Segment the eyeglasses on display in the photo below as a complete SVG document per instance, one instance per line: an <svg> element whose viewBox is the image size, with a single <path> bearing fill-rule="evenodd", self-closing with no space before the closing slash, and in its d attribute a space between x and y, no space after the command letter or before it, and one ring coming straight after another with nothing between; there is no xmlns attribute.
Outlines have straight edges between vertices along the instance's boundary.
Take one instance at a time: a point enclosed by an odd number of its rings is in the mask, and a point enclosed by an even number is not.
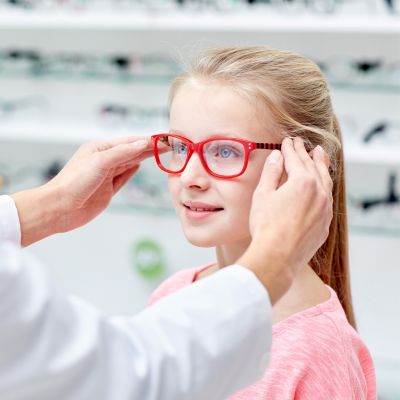
<svg viewBox="0 0 400 400"><path fill-rule="evenodd" d="M109 103L100 107L100 115L103 122L110 126L123 126L130 129L140 126L165 126L168 122L168 109L164 107L146 107L134 105L135 106L113 103Z"/></svg>
<svg viewBox="0 0 400 400"><path fill-rule="evenodd" d="M158 212L162 213L166 213L172 212L173 208L167 186L164 177L154 164L143 165L143 167L127 183L118 193L113 199L111 205L112 210L119 209L132 208L153 214ZM29 160L21 162L5 162L1 156L1 147L0 150L0 195L12 193L41 185L50 180L59 173L66 161L60 159L46 160L30 164Z"/></svg>
<svg viewBox="0 0 400 400"><path fill-rule="evenodd" d="M366 128L361 129L360 126L361 121L357 120L354 116L345 114L343 115L339 115L339 120L341 127L344 141L350 144L360 145L364 147L375 145L380 146L395 146L400 147L400 121L389 118L380 118L375 122L368 124Z"/></svg>
<svg viewBox="0 0 400 400"><path fill-rule="evenodd" d="M367 195L364 190L362 195L354 193L354 188L350 185L350 191L348 195L348 214L350 226L357 229L378 232L400 234L400 197L399 188L397 184L398 171L391 170L386 179L386 185L382 189L382 195L377 194L371 195ZM370 186L370 181L367 182Z"/></svg>
<svg viewBox="0 0 400 400"><path fill-rule="evenodd" d="M178 64L165 54L137 54L125 55L121 54L109 55L78 53L43 53L29 49L2 49L0 53L0 76L46 78L73 78L126 80L145 79L162 79L168 81L175 77L180 71Z"/></svg>
<svg viewBox="0 0 400 400"><path fill-rule="evenodd" d="M40 96L33 95L33 96L26 97L14 99L0 99L0 121L13 115L17 113L19 114L23 111L32 110L42 109L46 104L45 100Z"/></svg>
<svg viewBox="0 0 400 400"><path fill-rule="evenodd" d="M193 153L197 153L205 170L211 175L220 178L231 179L239 176L243 174L247 168L250 152L257 149L263 149L268 150L281 149L281 144L269 143L258 143L240 139L223 137L219 138L212 138L201 142L195 143L184 137L173 134L157 134L152 136L154 153L157 164L162 170L170 174L179 174L183 172L187 165Z"/></svg>
<svg viewBox="0 0 400 400"><path fill-rule="evenodd" d="M370 209L379 205L383 205L400 204L400 197L397 191L396 187L397 175L394 173L390 173L388 180L388 189L386 195L379 198L372 198L364 199L359 202L360 207L364 210Z"/></svg>
<svg viewBox="0 0 400 400"><path fill-rule="evenodd" d="M388 13L395 14L399 12L399 0L378 0L384 7L377 7L377 2L373 0L147 0L143 1L135 0L44 0L0 0L0 8L17 8L27 10L74 10L82 12L90 10L110 10L124 12L127 10L148 10L152 11L184 9L187 10L195 10L208 9L218 11L241 10L244 8L250 9L257 6L262 6L266 13L275 11L279 12L288 13L310 12L318 14L349 13L358 14L363 13L376 14L377 11L387 10Z"/></svg>
<svg viewBox="0 0 400 400"><path fill-rule="evenodd" d="M367 144L368 143L375 142L379 139L383 144L397 145L400 146L400 122L389 120L383 120L373 125L365 134L363 138L363 142Z"/></svg>
<svg viewBox="0 0 400 400"><path fill-rule="evenodd" d="M326 75L327 79L333 83L365 84L388 85L393 85L400 87L400 60L386 60L381 57L368 57L352 58L336 56L327 60L315 60L316 64L320 67L321 71Z"/></svg>
<svg viewBox="0 0 400 400"><path fill-rule="evenodd" d="M400 1L398 0L385 0L385 2L390 13L394 14L400 12Z"/></svg>
<svg viewBox="0 0 400 400"><path fill-rule="evenodd" d="M317 13L333 14L331 13L353 14L357 15L364 14L375 14L380 11L379 2L368 0L270 0L272 4L276 4L276 6L281 8L281 10L288 12L298 12L304 9ZM399 0L382 0L386 9L391 13L395 13L398 9Z"/></svg>

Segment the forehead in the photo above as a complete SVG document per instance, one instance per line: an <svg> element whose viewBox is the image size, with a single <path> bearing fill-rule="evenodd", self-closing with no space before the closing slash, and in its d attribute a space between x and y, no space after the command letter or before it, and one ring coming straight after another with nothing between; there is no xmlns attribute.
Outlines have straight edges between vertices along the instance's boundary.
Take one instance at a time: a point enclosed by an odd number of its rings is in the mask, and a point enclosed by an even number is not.
<svg viewBox="0 0 400 400"><path fill-rule="evenodd" d="M267 133L272 130L272 124L267 123L264 112L262 119L258 109L248 100L233 89L222 85L197 82L185 83L179 88L171 104L170 117L170 131L184 135L194 141L200 141L216 135L225 135L255 141L261 141L272 140L272 133ZM271 129L267 129L270 124Z"/></svg>

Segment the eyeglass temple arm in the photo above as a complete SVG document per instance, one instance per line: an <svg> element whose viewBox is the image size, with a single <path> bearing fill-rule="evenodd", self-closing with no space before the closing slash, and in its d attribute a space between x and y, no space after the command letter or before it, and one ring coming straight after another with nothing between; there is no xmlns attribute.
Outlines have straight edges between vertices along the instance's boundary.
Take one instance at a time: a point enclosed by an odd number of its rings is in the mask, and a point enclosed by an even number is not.
<svg viewBox="0 0 400 400"><path fill-rule="evenodd" d="M256 148L259 149L276 150L281 150L281 144L271 143L256 143Z"/></svg>

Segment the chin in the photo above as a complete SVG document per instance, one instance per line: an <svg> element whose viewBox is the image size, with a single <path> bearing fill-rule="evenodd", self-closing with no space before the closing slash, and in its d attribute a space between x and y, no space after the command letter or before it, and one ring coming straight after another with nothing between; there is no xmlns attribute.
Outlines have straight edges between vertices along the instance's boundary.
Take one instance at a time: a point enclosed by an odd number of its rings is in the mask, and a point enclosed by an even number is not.
<svg viewBox="0 0 400 400"><path fill-rule="evenodd" d="M226 233L220 232L217 234L213 234L209 231L203 232L194 232L189 230L185 230L184 234L189 243L197 247L205 248L216 247L222 245L232 244L241 242L245 239L250 241L249 236L233 236L232 232Z"/></svg>
<svg viewBox="0 0 400 400"><path fill-rule="evenodd" d="M184 235L188 242L197 247L208 248L217 246L219 244L215 235L210 234L210 230L204 230L198 231L191 229L185 229L185 226L184 229Z"/></svg>
<svg viewBox="0 0 400 400"><path fill-rule="evenodd" d="M192 237L191 236L185 235L188 242L192 244L194 246L204 248L208 248L217 246L217 243L209 238L210 237L206 238Z"/></svg>

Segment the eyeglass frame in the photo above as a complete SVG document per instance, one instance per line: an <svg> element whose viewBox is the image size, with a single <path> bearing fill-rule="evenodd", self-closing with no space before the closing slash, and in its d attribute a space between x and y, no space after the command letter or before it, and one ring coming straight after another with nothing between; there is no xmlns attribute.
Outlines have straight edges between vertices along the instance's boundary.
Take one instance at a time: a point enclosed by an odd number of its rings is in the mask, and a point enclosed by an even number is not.
<svg viewBox="0 0 400 400"><path fill-rule="evenodd" d="M211 138L195 143L184 137L179 135L168 133L159 133L151 136L154 154L158 167L165 172L171 175L177 175L182 173L185 169L193 153L197 153L206 172L212 176L223 179L233 179L243 174L247 168L250 154L250 152L257 149L272 150L281 150L281 144L273 143L266 143L254 142L243 139L227 137L217 137ZM245 152L245 157L242 170L238 173L233 175L221 175L213 172L208 166L202 152L204 145L210 142L219 140L228 140L237 142L243 145ZM180 170L173 172L164 167L161 162L157 145L159 138L164 136L170 136L182 140L188 144L188 152L186 156L186 160L183 166Z"/></svg>

